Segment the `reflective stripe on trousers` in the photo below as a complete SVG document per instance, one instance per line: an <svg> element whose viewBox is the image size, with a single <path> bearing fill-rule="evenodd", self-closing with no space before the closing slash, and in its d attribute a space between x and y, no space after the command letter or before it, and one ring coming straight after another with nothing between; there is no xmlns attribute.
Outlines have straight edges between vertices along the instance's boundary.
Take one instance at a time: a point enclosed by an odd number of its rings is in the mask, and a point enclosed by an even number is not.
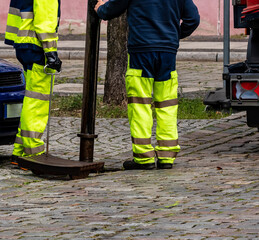
<svg viewBox="0 0 259 240"><path fill-rule="evenodd" d="M43 68L44 66L34 63L31 69L27 69L25 73L26 83L26 91L23 103L23 106L21 114L20 123L14 146L13 155L20 156L27 156L36 155L40 154L44 152L44 143L41 138L46 127L48 119L49 105L49 96L50 90L51 76L44 73Z"/></svg>
<svg viewBox="0 0 259 240"><path fill-rule="evenodd" d="M173 163L177 154L181 148L178 143L177 120L177 112L178 108L177 91L178 86L177 73L176 71L172 71L168 80L162 81L155 81L154 78L147 77L143 77L142 70L140 69L131 69L129 63L126 75L126 85L128 100L128 115L132 139L133 155L135 162L142 164L155 162L155 155L161 163ZM155 111L157 124L156 131L156 137L158 145L154 148L151 144L151 140L153 121L151 106L152 98L152 89L153 91L153 99L155 107Z"/></svg>

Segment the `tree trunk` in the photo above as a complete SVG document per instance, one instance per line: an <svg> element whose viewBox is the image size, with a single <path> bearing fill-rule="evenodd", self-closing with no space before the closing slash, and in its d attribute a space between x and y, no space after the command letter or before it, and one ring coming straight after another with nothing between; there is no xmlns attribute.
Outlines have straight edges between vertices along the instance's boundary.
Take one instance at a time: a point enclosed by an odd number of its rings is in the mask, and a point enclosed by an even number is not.
<svg viewBox="0 0 259 240"><path fill-rule="evenodd" d="M125 80L125 75L127 68L127 47L128 27L126 19L126 14L124 14L118 18L109 21L107 29L107 67L105 80L104 95L103 102L110 104L121 105L125 105L127 101L126 97Z"/></svg>

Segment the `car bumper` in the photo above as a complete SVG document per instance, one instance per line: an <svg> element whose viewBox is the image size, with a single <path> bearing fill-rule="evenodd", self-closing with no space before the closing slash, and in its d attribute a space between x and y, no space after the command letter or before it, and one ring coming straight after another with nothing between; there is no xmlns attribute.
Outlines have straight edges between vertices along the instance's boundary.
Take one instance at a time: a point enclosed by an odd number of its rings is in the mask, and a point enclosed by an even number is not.
<svg viewBox="0 0 259 240"><path fill-rule="evenodd" d="M0 91L0 145L14 144L15 136L17 132L20 120L20 112L16 114L11 115L6 113L8 104L17 105L22 104L25 91L23 89L22 91L12 92L7 92L1 93Z"/></svg>

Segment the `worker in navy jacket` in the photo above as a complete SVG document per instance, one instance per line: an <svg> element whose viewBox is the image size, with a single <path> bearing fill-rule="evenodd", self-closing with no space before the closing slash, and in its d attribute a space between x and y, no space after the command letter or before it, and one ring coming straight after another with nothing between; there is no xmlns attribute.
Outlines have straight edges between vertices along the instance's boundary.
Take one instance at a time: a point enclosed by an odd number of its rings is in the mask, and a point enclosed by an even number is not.
<svg viewBox="0 0 259 240"><path fill-rule="evenodd" d="M157 167L161 169L168 169L172 168L176 156L180 149L178 141L177 120L178 98L177 100L178 78L176 70L176 56L179 45L179 40L191 35L198 26L200 19L198 10L192 0L110 0L106 2L98 0L95 10L101 19L108 20L118 17L127 10L127 19L129 27L128 46L128 66L125 79L128 101L128 114L131 132L133 155L133 161L125 161L123 165L126 170L139 169L154 169L157 158ZM152 101L154 102L157 125L156 132L157 146L154 148L151 144L151 138L153 122L151 106Z"/></svg>

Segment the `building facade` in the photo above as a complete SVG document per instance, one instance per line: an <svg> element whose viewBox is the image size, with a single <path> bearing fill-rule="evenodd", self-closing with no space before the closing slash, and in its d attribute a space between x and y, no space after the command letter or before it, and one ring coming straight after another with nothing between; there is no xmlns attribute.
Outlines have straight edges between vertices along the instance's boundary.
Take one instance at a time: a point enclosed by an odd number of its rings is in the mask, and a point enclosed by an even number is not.
<svg viewBox="0 0 259 240"><path fill-rule="evenodd" d="M61 34L81 34L85 33L87 12L87 0L78 0L74 1L68 0L61 0L61 22L59 32ZM223 0L194 0L195 4L198 6L201 17L201 23L199 27L195 33L195 35L223 35ZM9 0L0 0L0 33L4 33L9 5ZM233 9L231 4L231 35L234 35L244 33L244 29L233 29ZM108 23L103 22L102 26L104 26ZM102 30L103 34L105 31L105 26ZM232 4L232 1L229 2Z"/></svg>

